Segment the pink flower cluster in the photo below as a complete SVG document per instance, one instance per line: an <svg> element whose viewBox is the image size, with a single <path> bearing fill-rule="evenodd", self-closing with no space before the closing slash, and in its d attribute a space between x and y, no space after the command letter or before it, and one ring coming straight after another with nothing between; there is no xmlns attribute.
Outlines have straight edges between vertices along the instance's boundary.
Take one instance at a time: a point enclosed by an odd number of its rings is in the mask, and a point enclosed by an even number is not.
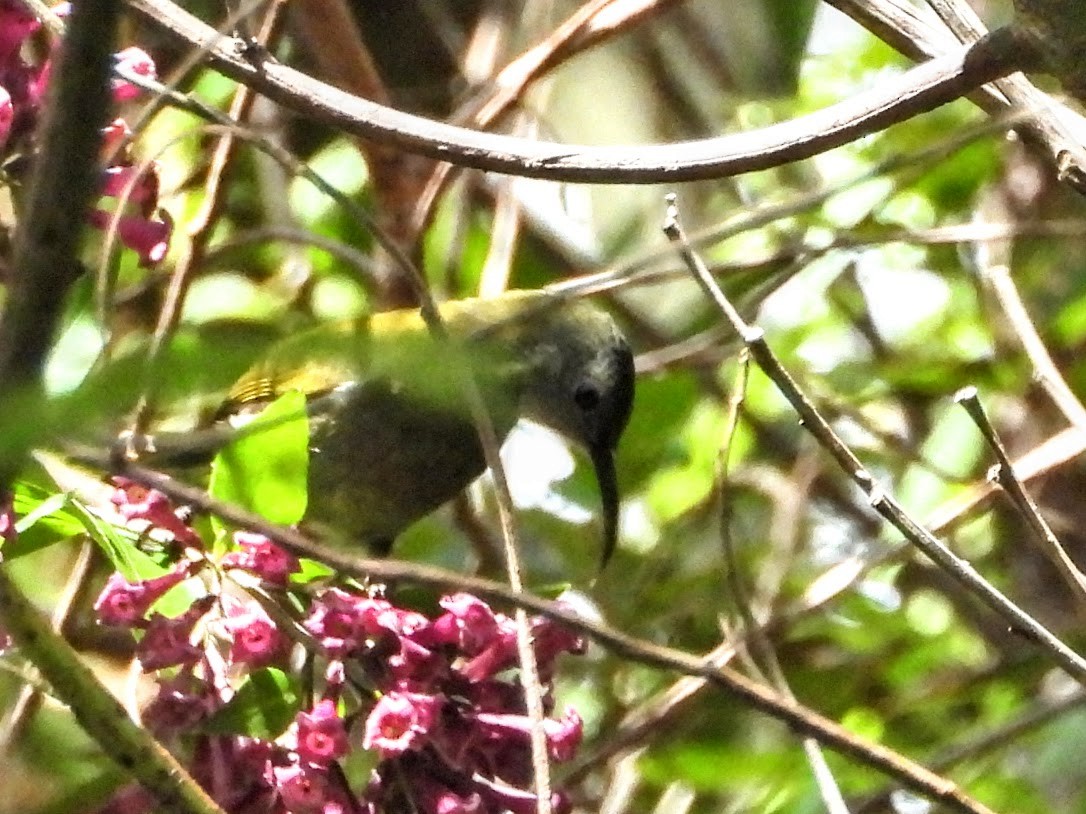
<svg viewBox="0 0 1086 814"><path fill-rule="evenodd" d="M170 619L150 609L170 589L197 575L209 562L195 558L200 547L188 545L188 557L162 577L133 584L114 574L96 604L102 622L142 630L137 654L145 670L161 670L158 694L144 712L144 722L161 737L178 738L191 745L190 770L227 812L281 814L345 814L349 812L419 812L423 814L486 814L534 812L529 721L515 671L518 664L514 621L465 592L444 597L434 617L399 607L378 593L328 586L312 594L294 591L297 632L290 638L304 643L311 656L309 669L323 662L321 680L309 679L318 696L275 738L207 734L205 723L228 704L243 676L260 667L288 668L292 646L279 622L289 610L269 616L262 606L237 594L199 594L186 611ZM536 658L546 690L544 732L551 761L571 760L582 738L582 719L572 707L555 716L551 687L559 654L583 652L583 640L546 617L530 621ZM299 561L262 536L241 532L234 535L237 548L218 560L221 570L241 569L260 579L270 591L289 591ZM162 495L122 480L115 500L124 516L168 530L178 540L194 535ZM364 789L352 789L343 765L364 749L376 754L376 764ZM127 811L150 811L151 800L131 791L122 798ZM554 793L553 810L568 811L567 797Z"/></svg>
<svg viewBox="0 0 1086 814"><path fill-rule="evenodd" d="M104 171L100 203L87 215L91 225L102 230L109 229L112 219L117 219L117 233L122 243L138 253L142 266L154 265L164 257L172 231L172 222L158 207L158 177L153 163L141 174L119 146L130 135L123 120L117 119L107 127L104 136L104 150L109 165ZM24 42L41 28L40 22L17 0L0 0L0 152L1 159L19 152L32 152L33 138L49 79L56 42L50 43L49 55L38 63L23 59ZM139 48L127 48L116 55L116 64L130 74L155 78L154 61ZM139 90L127 80L115 79L112 83L113 102L120 104L136 98ZM69 4L62 3L53 9L60 17L68 16ZM108 208L104 199L114 199Z"/></svg>
<svg viewBox="0 0 1086 814"><path fill-rule="evenodd" d="M21 55L23 42L40 28L40 22L17 0L0 0L0 146L5 145L11 137L21 135L32 130L36 125L49 73L49 60L37 66L26 62Z"/></svg>
<svg viewBox="0 0 1086 814"><path fill-rule="evenodd" d="M367 715L361 744L382 756L365 796L375 811L466 812L526 812L535 811L530 756L530 722L524 710L523 690L505 675L517 662L514 620L493 611L486 603L468 594L447 595L439 602L444 612L432 620L416 612L400 609L384 599L350 594L333 587L314 600L304 626L333 654L342 659L361 659L381 694ZM583 641L549 619L537 618L531 624L537 659L542 675L552 678L558 654L583 651ZM569 708L561 717L545 719L544 727L551 759L559 761L573 757L582 735L582 722L575 710ZM552 804L558 812L566 807L564 796L556 794ZM549 694L544 701L549 710L554 704Z"/></svg>

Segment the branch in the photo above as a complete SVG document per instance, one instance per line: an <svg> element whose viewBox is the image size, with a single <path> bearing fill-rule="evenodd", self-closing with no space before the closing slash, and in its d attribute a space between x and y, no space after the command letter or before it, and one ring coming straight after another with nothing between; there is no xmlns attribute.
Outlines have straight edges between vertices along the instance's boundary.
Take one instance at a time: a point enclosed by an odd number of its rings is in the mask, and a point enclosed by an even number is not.
<svg viewBox="0 0 1086 814"><path fill-rule="evenodd" d="M996 456L998 462L989 476L989 480L995 481L1007 495L1013 507L1034 534L1043 551L1066 583L1072 597L1081 609L1086 602L1086 577L1076 565L1041 514L1038 507L1015 472L1012 461L981 403L977 390L973 385L960 390L955 396L955 401L964 408Z"/></svg>
<svg viewBox="0 0 1086 814"><path fill-rule="evenodd" d="M994 115L1009 108L1023 108L1031 112L1030 119L1016 126L1015 131L1057 167L1060 179L1086 195L1086 147L1081 136L1084 120L1080 114L1038 90L1023 76L1010 76L969 97L983 110ZM926 24L914 10L897 0L825 0L831 5L852 18L895 49L913 59L935 58L958 47L953 31ZM962 15L963 3L957 1L932 3L948 25L968 42L980 36L974 15ZM1035 58L1045 59L1043 38L1033 38L1023 48L1023 53L1032 52L1031 61ZM1022 38L1029 40L1036 31L1027 29Z"/></svg>
<svg viewBox="0 0 1086 814"><path fill-rule="evenodd" d="M206 50L210 66L300 113L350 133L463 166L549 180L589 183L659 183L724 177L770 168L816 155L956 99L994 79L1020 69L1030 53L1010 30L1002 29L977 43L923 64L864 93L817 112L756 131L694 141L654 145L596 147L529 141L509 136L478 132L406 114L344 92L265 57L256 62L237 48L235 43L167 0L128 0L133 11L186 46Z"/></svg>

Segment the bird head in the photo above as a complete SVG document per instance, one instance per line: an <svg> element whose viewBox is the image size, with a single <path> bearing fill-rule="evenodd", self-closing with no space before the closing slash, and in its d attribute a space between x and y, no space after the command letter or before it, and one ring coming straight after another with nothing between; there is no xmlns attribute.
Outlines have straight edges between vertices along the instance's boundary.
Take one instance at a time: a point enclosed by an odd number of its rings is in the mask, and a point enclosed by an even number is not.
<svg viewBox="0 0 1086 814"><path fill-rule="evenodd" d="M593 463L601 493L604 536L602 563L606 564L614 549L617 538L619 499L613 454L631 413L635 382L633 356L629 345L610 315L583 300L570 300L532 313L524 318L520 340L527 365L522 394L522 409L526 416L556 431L586 449Z"/></svg>

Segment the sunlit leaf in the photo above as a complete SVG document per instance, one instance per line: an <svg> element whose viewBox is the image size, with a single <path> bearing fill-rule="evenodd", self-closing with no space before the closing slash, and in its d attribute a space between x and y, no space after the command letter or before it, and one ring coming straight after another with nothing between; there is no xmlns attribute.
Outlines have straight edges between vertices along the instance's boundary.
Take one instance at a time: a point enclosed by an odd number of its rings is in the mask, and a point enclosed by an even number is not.
<svg viewBox="0 0 1086 814"><path fill-rule="evenodd" d="M286 525L298 522L304 516L307 500L307 488L309 425L305 410L305 396L300 392L291 390L261 412L238 437L220 452L213 463L209 492L214 497L260 515L273 522Z"/></svg>

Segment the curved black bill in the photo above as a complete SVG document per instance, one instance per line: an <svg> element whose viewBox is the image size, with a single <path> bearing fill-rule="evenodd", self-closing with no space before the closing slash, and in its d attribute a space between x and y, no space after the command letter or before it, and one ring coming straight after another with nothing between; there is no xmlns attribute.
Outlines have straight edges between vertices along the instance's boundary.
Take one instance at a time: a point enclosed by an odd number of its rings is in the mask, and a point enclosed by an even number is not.
<svg viewBox="0 0 1086 814"><path fill-rule="evenodd" d="M617 540L620 501L612 449L600 446L589 451L595 470L600 489L603 518L603 547L600 566L601 570L606 566L614 551Z"/></svg>

